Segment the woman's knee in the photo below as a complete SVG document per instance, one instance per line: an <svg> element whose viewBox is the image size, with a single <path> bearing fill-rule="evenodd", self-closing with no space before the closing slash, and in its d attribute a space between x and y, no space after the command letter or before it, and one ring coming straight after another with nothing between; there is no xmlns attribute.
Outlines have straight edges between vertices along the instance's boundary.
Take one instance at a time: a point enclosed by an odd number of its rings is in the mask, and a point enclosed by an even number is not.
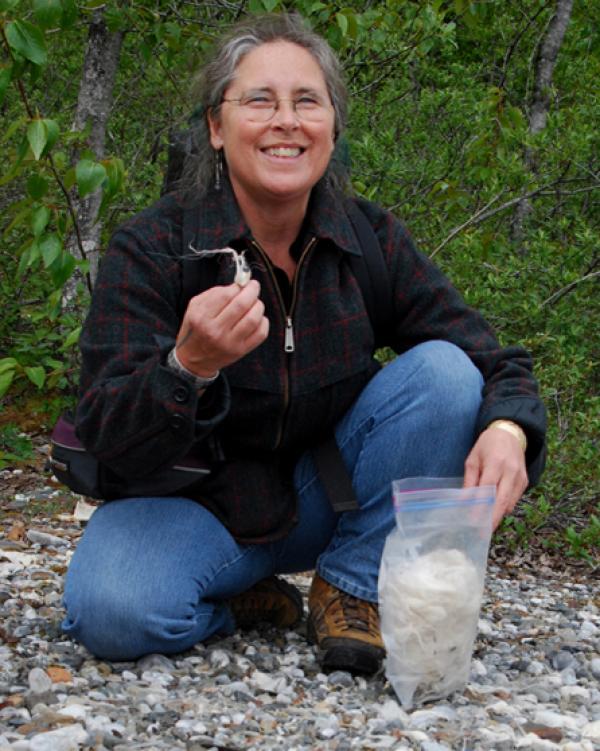
<svg viewBox="0 0 600 751"><path fill-rule="evenodd" d="M482 375L472 361L459 347L446 341L432 340L418 345L396 359L391 365L403 369L411 368L413 392L415 399L429 402L446 414L459 416L465 412L472 413L478 411L481 400L483 381Z"/></svg>
<svg viewBox="0 0 600 751"><path fill-rule="evenodd" d="M196 604L180 599L153 601L152 592L125 592L121 590L98 587L94 593L82 597L69 588L65 589L65 602L66 616L63 622L63 631L82 644L97 657L113 660L133 660L145 654L156 652L171 654L184 651L221 628L226 631L226 614L218 614L219 606L206 602Z"/></svg>
<svg viewBox="0 0 600 751"><path fill-rule="evenodd" d="M96 576L88 582L74 571L67 574L64 600L66 616L63 622L63 631L82 644L99 658L114 660L132 660L149 653L175 653L184 651L222 627L225 631L226 617L215 604L197 601L198 593L187 592L174 581L171 586L140 580L135 586L123 587L114 576Z"/></svg>

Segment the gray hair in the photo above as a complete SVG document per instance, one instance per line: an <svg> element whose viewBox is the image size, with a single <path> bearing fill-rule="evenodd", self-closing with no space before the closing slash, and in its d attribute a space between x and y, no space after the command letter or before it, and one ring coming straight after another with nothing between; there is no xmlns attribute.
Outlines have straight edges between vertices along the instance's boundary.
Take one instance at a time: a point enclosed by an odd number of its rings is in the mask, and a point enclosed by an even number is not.
<svg viewBox="0 0 600 751"><path fill-rule="evenodd" d="M296 13L282 13L256 16L235 24L225 36L218 42L211 59L202 67L193 84L192 96L196 106L191 123L191 152L186 156L182 188L196 196L205 194L213 181L216 153L210 143L210 134L208 124L208 112L217 117L224 93L234 80L237 67L244 57L254 49L264 44L281 40L293 43L304 48L313 56L322 71L335 114L334 131L336 141L346 125L347 111L347 94L340 63L328 43L308 27L302 17ZM339 187L344 187L347 179L346 168L334 155L325 174Z"/></svg>

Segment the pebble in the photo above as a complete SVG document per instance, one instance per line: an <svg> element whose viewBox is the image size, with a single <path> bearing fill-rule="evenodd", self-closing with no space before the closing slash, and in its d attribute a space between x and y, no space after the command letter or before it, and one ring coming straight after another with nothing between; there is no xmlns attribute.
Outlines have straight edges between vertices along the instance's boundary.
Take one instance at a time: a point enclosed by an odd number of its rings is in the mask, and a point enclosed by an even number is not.
<svg viewBox="0 0 600 751"><path fill-rule="evenodd" d="M53 546L62 547L68 544L64 538L33 529L27 530L27 537L32 543L36 543L45 546Z"/></svg>
<svg viewBox="0 0 600 751"><path fill-rule="evenodd" d="M442 700L405 711L382 672L368 679L342 671L321 673L315 648L307 641L305 623L286 633L263 628L198 645L182 655L149 654L134 662L112 663L99 660L61 634L63 574L85 522L38 518L19 545L7 538L0 522L0 625L8 640L0 645L0 751L160 751L258 748L262 751L356 751L366 749L390 749L394 751L516 751L595 751L600 748L600 613L594 581L570 582L564 572L531 575L490 564L468 684L464 689ZM291 577L306 597L311 579L309 573Z"/></svg>
<svg viewBox="0 0 600 751"><path fill-rule="evenodd" d="M78 724L71 725L35 735L30 740L29 747L31 751L78 751L88 738L88 735L82 725Z"/></svg>

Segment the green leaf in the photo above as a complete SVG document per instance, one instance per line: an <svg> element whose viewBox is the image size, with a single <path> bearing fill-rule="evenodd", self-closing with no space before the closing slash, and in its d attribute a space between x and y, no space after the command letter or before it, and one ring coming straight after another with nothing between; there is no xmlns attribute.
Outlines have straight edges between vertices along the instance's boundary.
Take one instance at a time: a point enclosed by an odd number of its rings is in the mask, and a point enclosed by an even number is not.
<svg viewBox="0 0 600 751"><path fill-rule="evenodd" d="M12 49L26 59L37 65L44 65L47 60L47 54L43 32L36 26L26 21L14 21L8 23L5 28L6 39Z"/></svg>
<svg viewBox="0 0 600 751"><path fill-rule="evenodd" d="M61 348L63 350L68 348L72 346L78 342L81 333L82 327L78 326L70 332Z"/></svg>
<svg viewBox="0 0 600 751"><path fill-rule="evenodd" d="M11 384L15 374L15 370L10 370L0 375L0 397L4 396Z"/></svg>
<svg viewBox="0 0 600 751"><path fill-rule="evenodd" d="M36 240L24 249L20 258L17 274L19 277L23 276L26 269L30 267L39 256L39 247Z"/></svg>
<svg viewBox="0 0 600 751"><path fill-rule="evenodd" d="M273 12L274 10L278 5L279 4L279 0L262 0L262 4L265 11L269 12Z"/></svg>
<svg viewBox="0 0 600 751"><path fill-rule="evenodd" d="M12 78L12 66L7 66L0 69L0 106L4 100L7 90Z"/></svg>
<svg viewBox="0 0 600 751"><path fill-rule="evenodd" d="M28 124L27 131L27 140L30 146L36 160L38 161L47 143L47 129L43 120L39 119L35 119Z"/></svg>
<svg viewBox="0 0 600 751"><path fill-rule="evenodd" d="M123 160L117 157L113 157L102 161L102 163L106 170L107 178L107 183L105 190L112 195L121 190L124 182L125 172Z"/></svg>
<svg viewBox="0 0 600 751"><path fill-rule="evenodd" d="M43 239L40 243L40 248L45 268L49 268L53 264L59 259L62 253L62 243L56 234L50 234Z"/></svg>
<svg viewBox="0 0 600 751"><path fill-rule="evenodd" d="M7 357L9 358L4 358L0 360L0 374L6 373L8 371L13 370L17 367L18 363L16 359L12 357Z"/></svg>
<svg viewBox="0 0 600 751"><path fill-rule="evenodd" d="M60 302L60 289L72 274L76 266L76 259L70 254L64 251L57 260L52 265L49 270L54 284L59 294L59 304Z"/></svg>
<svg viewBox="0 0 600 751"><path fill-rule="evenodd" d="M31 382L33 383L40 389L43 387L46 375L44 368L41 366L35 366L33 367L25 367L24 369L25 373Z"/></svg>
<svg viewBox="0 0 600 751"><path fill-rule="evenodd" d="M63 183L66 189L69 190L75 186L76 182L75 170L76 169L72 168L67 171L63 177Z"/></svg>
<svg viewBox="0 0 600 751"><path fill-rule="evenodd" d="M63 10L61 0L34 0L33 6L34 14L37 22L43 29L54 28L60 25Z"/></svg>
<svg viewBox="0 0 600 751"><path fill-rule="evenodd" d="M12 10L18 4L19 0L0 0L0 11L3 12Z"/></svg>
<svg viewBox="0 0 600 751"><path fill-rule="evenodd" d="M359 31L359 24L358 19L355 13L350 10L344 12L344 14L348 22L348 34L352 39L356 39L358 35Z"/></svg>
<svg viewBox="0 0 600 751"><path fill-rule="evenodd" d="M41 206L34 210L31 216L31 226L33 234L37 239L41 236L49 221L50 217L50 210L45 206Z"/></svg>
<svg viewBox="0 0 600 751"><path fill-rule="evenodd" d="M34 174L29 177L27 181L27 192L29 196L35 200L41 199L48 192L48 182L43 176Z"/></svg>
<svg viewBox="0 0 600 751"><path fill-rule="evenodd" d="M47 138L45 147L43 153L44 155L47 154L56 142L59 136L60 131L58 124L55 120L47 119L43 119L42 121L46 130Z"/></svg>
<svg viewBox="0 0 600 751"><path fill-rule="evenodd" d="M348 31L348 18L342 13L340 12L336 14L336 20L339 27L341 31L343 36L346 36Z"/></svg>
<svg viewBox="0 0 600 751"><path fill-rule="evenodd" d="M80 196L83 197L98 189L107 176L106 170L104 166L89 159L81 159L76 166L76 179Z"/></svg>

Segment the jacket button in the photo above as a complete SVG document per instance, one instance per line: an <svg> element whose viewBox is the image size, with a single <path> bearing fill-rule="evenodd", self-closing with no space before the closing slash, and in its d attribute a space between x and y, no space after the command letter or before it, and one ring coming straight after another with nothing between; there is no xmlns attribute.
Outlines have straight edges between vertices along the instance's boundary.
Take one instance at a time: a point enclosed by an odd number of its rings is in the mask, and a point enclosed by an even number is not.
<svg viewBox="0 0 600 751"><path fill-rule="evenodd" d="M186 423L186 420L184 416L180 414L175 414L171 416L170 422L171 428L176 431L179 431L183 429Z"/></svg>
<svg viewBox="0 0 600 751"><path fill-rule="evenodd" d="M182 404L188 401L189 395L189 389L184 386L179 386L174 390L173 394L175 401Z"/></svg>

